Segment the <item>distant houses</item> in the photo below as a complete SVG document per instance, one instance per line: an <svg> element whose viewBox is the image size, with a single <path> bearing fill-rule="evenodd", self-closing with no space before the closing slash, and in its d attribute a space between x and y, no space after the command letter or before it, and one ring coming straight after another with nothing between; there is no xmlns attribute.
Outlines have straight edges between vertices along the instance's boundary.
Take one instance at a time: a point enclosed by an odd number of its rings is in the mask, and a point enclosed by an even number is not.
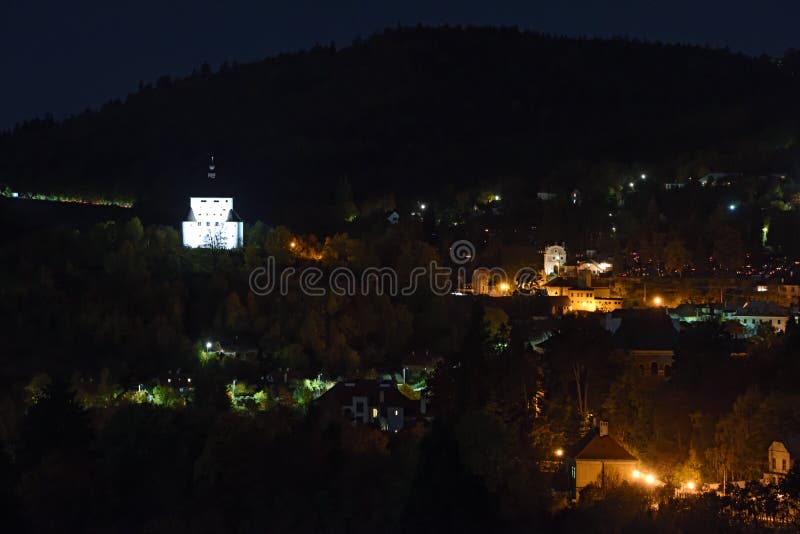
<svg viewBox="0 0 800 534"><path fill-rule="evenodd" d="M758 301L752 300L744 303L740 306L730 307L718 303L708 304L693 304L685 303L674 308L668 309L669 316L678 323L684 323L688 325L698 322L711 321L721 321L726 325L726 329L734 339L746 339L756 335L760 326L767 326L777 333L785 333L788 322L793 319L789 309L769 301Z"/></svg>
<svg viewBox="0 0 800 534"><path fill-rule="evenodd" d="M315 401L317 405L339 411L354 423L361 424L372 424L384 431L397 432L410 423L424 418L428 410L424 395L418 400L411 399L399 391L397 383L393 381L386 381L367 379L354 379L339 382Z"/></svg>
<svg viewBox="0 0 800 534"><path fill-rule="evenodd" d="M569 311L608 312L623 308L623 298L612 294L609 286L594 286L591 272L587 270L579 272L574 278L556 277L545 284L543 289L549 297L569 297Z"/></svg>

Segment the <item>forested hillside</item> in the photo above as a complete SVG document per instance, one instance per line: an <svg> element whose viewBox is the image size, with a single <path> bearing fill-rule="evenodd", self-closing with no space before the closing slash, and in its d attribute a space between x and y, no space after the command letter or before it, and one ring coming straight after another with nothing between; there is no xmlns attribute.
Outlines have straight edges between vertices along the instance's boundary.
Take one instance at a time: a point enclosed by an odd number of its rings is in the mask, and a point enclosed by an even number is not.
<svg viewBox="0 0 800 534"><path fill-rule="evenodd" d="M182 214L193 184L204 179L208 154L217 155L220 179L229 182L247 219L311 226L336 216L335 193L346 180L358 201L392 192L399 203L423 194L443 196L454 187L514 179L534 189L565 186L602 187L627 169L644 166L663 179L715 170L754 172L795 170L798 90L792 54L780 61L694 47L614 40L588 40L559 38L507 29L416 28L388 30L344 47L322 46L245 65L224 65L215 73L206 64L186 79L162 78L130 95L59 123L46 118L22 124L0 136L0 182L18 190L133 198L146 212L168 221Z"/></svg>

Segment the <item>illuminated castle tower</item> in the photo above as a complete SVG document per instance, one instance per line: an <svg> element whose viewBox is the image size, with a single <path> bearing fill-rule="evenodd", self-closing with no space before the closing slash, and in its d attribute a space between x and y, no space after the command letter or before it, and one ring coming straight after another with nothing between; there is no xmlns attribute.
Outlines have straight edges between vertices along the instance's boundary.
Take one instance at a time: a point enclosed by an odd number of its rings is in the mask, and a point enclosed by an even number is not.
<svg viewBox="0 0 800 534"><path fill-rule="evenodd" d="M208 171L207 196L190 197L190 210L186 221L182 222L183 245L190 248L208 248L231 249L243 246L243 223L233 209L233 197L220 196L216 179L216 169L214 159L212 155Z"/></svg>

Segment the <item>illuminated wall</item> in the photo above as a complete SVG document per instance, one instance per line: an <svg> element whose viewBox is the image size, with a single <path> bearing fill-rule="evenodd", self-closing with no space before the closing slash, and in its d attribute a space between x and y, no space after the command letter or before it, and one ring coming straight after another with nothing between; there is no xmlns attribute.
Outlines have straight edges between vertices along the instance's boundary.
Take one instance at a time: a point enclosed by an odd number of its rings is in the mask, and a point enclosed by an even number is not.
<svg viewBox="0 0 800 534"><path fill-rule="evenodd" d="M545 275L549 275L555 272L559 273L566 262L566 251L564 247L556 245L546 247L544 255L544 265Z"/></svg>
<svg viewBox="0 0 800 534"><path fill-rule="evenodd" d="M183 222L182 227L183 242L184 246L192 248L211 248L232 249L241 247L243 243L243 222L233 220L233 198L193 197L189 200L191 208L188 220Z"/></svg>

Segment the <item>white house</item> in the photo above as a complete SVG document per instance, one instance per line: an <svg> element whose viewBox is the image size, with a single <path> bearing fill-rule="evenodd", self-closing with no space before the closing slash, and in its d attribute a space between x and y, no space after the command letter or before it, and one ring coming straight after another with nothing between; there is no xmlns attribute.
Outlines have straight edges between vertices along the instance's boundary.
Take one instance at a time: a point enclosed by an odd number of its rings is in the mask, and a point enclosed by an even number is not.
<svg viewBox="0 0 800 534"><path fill-rule="evenodd" d="M763 324L771 327L773 331L780 333L785 332L786 326L790 318L787 310L770 302L754 301L748 301L730 318L739 322L744 328L744 337L751 337L757 333L759 325Z"/></svg>
<svg viewBox="0 0 800 534"><path fill-rule="evenodd" d="M190 210L186 220L182 224L183 245L190 248L208 248L231 249L238 248L243 245L243 223L236 214L233 207L233 198L220 196L204 196L200 197L190 197ZM209 168L208 177L214 185L216 176L213 156Z"/></svg>
<svg viewBox="0 0 800 534"><path fill-rule="evenodd" d="M773 441L768 448L768 464L769 470L764 475L763 482L769 484L776 484L780 482L791 469L795 460L800 452L800 436L793 436L779 441Z"/></svg>

